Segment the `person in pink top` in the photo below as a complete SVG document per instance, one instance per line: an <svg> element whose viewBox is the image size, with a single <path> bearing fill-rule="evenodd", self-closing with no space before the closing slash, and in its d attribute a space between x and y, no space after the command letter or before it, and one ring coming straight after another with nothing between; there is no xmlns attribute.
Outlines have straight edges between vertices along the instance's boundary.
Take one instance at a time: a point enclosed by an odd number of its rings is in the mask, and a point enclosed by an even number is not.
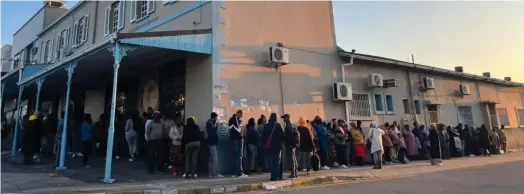
<svg viewBox="0 0 524 194"><path fill-rule="evenodd" d="M412 159L414 157L419 155L418 149L415 138L414 134L412 133L409 125L404 125L403 130L402 128L401 132L404 138L405 144L406 142L407 152L408 158Z"/></svg>

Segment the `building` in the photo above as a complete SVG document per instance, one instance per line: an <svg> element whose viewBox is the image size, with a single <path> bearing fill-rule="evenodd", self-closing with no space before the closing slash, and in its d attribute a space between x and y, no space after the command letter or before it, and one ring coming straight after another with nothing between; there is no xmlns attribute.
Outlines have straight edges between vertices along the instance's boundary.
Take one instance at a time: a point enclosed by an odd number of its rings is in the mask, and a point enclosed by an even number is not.
<svg viewBox="0 0 524 194"><path fill-rule="evenodd" d="M1 62L1 74L2 76L11 70L10 67L10 59L12 48L12 46L8 44L1 46L1 54L0 58Z"/></svg>
<svg viewBox="0 0 524 194"><path fill-rule="evenodd" d="M336 44L331 2L250 2L201 0L197 1L82 1L37 32L35 39L23 44L14 39L13 54L17 55L19 48L34 51L25 65L15 66L14 70L2 77L4 102L21 99L12 109L3 111L26 110L29 114L37 110L51 115L64 111L66 116L80 121L87 112L96 120L100 114L110 115L111 121L109 139L113 137L114 121L119 122L123 115L136 111L142 112L151 107L169 115L178 114L200 118L197 123L203 126L211 111L217 112L223 122L238 109L243 109L247 118L272 113L290 113L294 121L299 117L312 118L316 115L326 118L346 118L350 120L363 120L419 122L427 124L440 122L453 125L459 123L496 125L504 124L515 129L524 125L524 93L523 84L373 56L343 51ZM333 83L351 83L352 100L334 100ZM271 63L269 47L283 47L286 51L282 63ZM392 80L393 87L381 87L381 80ZM109 159L105 180L110 181L111 163ZM370 85L369 81L375 81L375 74L380 77L378 83ZM27 45L32 44L36 49L28 49Z"/></svg>

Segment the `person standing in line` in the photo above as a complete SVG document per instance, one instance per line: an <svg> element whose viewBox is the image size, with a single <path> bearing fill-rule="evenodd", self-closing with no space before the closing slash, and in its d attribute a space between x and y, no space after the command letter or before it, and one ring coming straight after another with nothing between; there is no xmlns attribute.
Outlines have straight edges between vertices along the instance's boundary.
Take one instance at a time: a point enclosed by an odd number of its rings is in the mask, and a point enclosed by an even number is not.
<svg viewBox="0 0 524 194"><path fill-rule="evenodd" d="M209 177L212 178L222 178L223 176L217 172L218 166L218 156L217 147L219 142L218 133L218 123L217 119L218 117L217 113L213 112L212 112L210 116L210 118L206 123L206 129L205 129L208 135L207 140L209 148L210 155L209 160Z"/></svg>
<svg viewBox="0 0 524 194"><path fill-rule="evenodd" d="M496 127L492 127L494 128L490 131L489 131L491 142L490 153L497 155L500 154L500 143L498 133L496 132L498 128Z"/></svg>
<svg viewBox="0 0 524 194"><path fill-rule="evenodd" d="M258 161L260 169L259 172L269 173L268 169L267 160L265 151L266 151L264 147L264 143L261 138L259 138L258 149ZM264 131L265 126L267 123L266 119L264 115L263 115L258 119L257 124L257 132L259 137L261 137Z"/></svg>
<svg viewBox="0 0 524 194"><path fill-rule="evenodd" d="M372 145L368 145L372 156L374 165L373 169L382 169L382 162L381 160L384 148L382 144L384 133L385 135L384 130L380 129L375 121L373 121L370 125L370 129L366 135L366 141L370 143Z"/></svg>
<svg viewBox="0 0 524 194"><path fill-rule="evenodd" d="M325 170L329 170L328 163L329 165L328 156L328 148L329 140L327 127L323 125L322 120L319 116L316 116L313 121L313 125L314 131L316 131L317 136L315 137L319 145L319 154L321 165L321 169Z"/></svg>
<svg viewBox="0 0 524 194"><path fill-rule="evenodd" d="M281 154L282 146L285 140L285 135L284 130L280 124L276 120L277 118L276 113L271 113L269 120L265 127L264 131L261 138L264 143L264 147L266 151L268 163L268 167L271 175L270 181L276 181L282 179L281 170Z"/></svg>
<svg viewBox="0 0 524 194"><path fill-rule="evenodd" d="M182 140L182 144L185 148L185 173L183 174L183 178L197 178L196 170L198 162L198 155L201 148L200 135L200 129L196 123L198 121L193 117L191 117L186 120L186 125L184 129Z"/></svg>
<svg viewBox="0 0 524 194"><path fill-rule="evenodd" d="M125 125L125 135L129 151L129 157L130 155L129 161L131 162L135 160L135 156L137 148L137 134L134 125L137 118L138 117L137 112L133 112L135 113L129 114L129 115Z"/></svg>
<svg viewBox="0 0 524 194"><path fill-rule="evenodd" d="M416 142L416 139L408 124L405 124L402 129L401 132L405 142L407 149L408 158L411 160L415 159L419 154L418 150L419 148Z"/></svg>
<svg viewBox="0 0 524 194"><path fill-rule="evenodd" d="M407 164L406 158L407 156L407 146L403 135L401 131L396 126L398 125L393 125L391 126L392 130L390 130L390 134L394 134L395 135L397 139L396 141L396 145L398 149L397 160L402 164ZM409 126L410 125L406 126L409 127Z"/></svg>
<svg viewBox="0 0 524 194"><path fill-rule="evenodd" d="M441 124L439 124L437 128L439 136L441 150L442 158L443 159L445 160L450 159L449 154L449 136L447 133L445 125Z"/></svg>
<svg viewBox="0 0 524 194"><path fill-rule="evenodd" d="M344 124L342 120L339 120L335 123L333 123L335 127L334 130L334 137L333 137L336 155L337 156L336 158L338 162L340 168L344 168L345 169L349 167L346 165L349 165L346 159L347 159L346 152L346 144L347 136L343 129L342 130L343 124Z"/></svg>
<svg viewBox="0 0 524 194"><path fill-rule="evenodd" d="M157 111L153 113L153 121L149 123L149 124L145 131L145 138L147 142L148 167L148 171L150 174L154 174L156 169L157 172L161 172L163 169L163 159L162 148L163 128L163 124L161 118L160 112Z"/></svg>
<svg viewBox="0 0 524 194"><path fill-rule="evenodd" d="M254 118L250 118L247 125L246 126L246 138L245 138L249 153L249 160L248 164L249 168L247 171L251 173L255 173L257 172L255 167L256 159L259 156L257 155L259 140L259 134L257 133L255 120Z"/></svg>
<svg viewBox="0 0 524 194"><path fill-rule="evenodd" d="M308 175L310 175L312 166L311 161L312 154L314 153L314 137L311 128L309 128L307 123L302 117L300 118L299 119L299 125L297 129L300 135L300 143L297 149L297 150L299 157L299 168L300 168L306 171Z"/></svg>
<svg viewBox="0 0 524 194"><path fill-rule="evenodd" d="M183 162L184 158L182 146L182 141L184 125L182 124L181 115L177 114L175 116L175 125L172 126L170 130L169 136L172 141L172 145L171 145L169 153L169 158L170 164L169 168L171 168L171 173L176 176L178 172L182 172L181 167L183 166Z"/></svg>
<svg viewBox="0 0 524 194"><path fill-rule="evenodd" d="M497 133L499 137L501 150L502 150L504 154L505 153L507 152L507 146L506 142L507 138L505 133L504 130L505 126L503 125L502 124L500 129L497 128L496 133Z"/></svg>
<svg viewBox="0 0 524 194"><path fill-rule="evenodd" d="M356 165L361 166L365 165L364 164L365 152L365 145L364 134L359 130L355 127L357 126L355 122L351 122L350 124L351 128L350 131L352 139L353 146L354 148L354 152L353 152L355 157Z"/></svg>
<svg viewBox="0 0 524 194"><path fill-rule="evenodd" d="M390 126L390 124L386 122L382 130L383 130L382 141L383 148L384 160L383 162L386 164L390 164L392 161L391 153L393 148L393 144L389 133L388 129ZM372 151L371 154L373 153Z"/></svg>
<svg viewBox="0 0 524 194"><path fill-rule="evenodd" d="M43 121L39 118L40 114L39 112L35 112L34 114L30 116L27 123L24 127L23 144L23 154L24 158L23 163L25 165L33 164L34 163L33 156L37 153L39 148L40 148L40 132L41 130L44 126Z"/></svg>
<svg viewBox="0 0 524 194"><path fill-rule="evenodd" d="M429 148L431 165L442 165L442 158L440 142L440 137L439 133L436 128L434 124L433 123L430 127L428 138L429 140ZM440 123L439 126L441 125Z"/></svg>
<svg viewBox="0 0 524 194"><path fill-rule="evenodd" d="M242 110L238 110L229 120L228 124L230 129L230 139L232 142L234 153L234 171L235 175L232 176L234 177L238 177L243 178L248 177L247 175L243 173L242 167L243 151L243 133L244 133L241 126L241 119L243 115L243 111Z"/></svg>
<svg viewBox="0 0 524 194"><path fill-rule="evenodd" d="M293 179L297 177L297 164L296 153L296 149L299 145L300 141L300 137L296 127L291 123L289 114L285 114L281 117L284 119L285 136L285 140L286 150L288 162L290 165L290 176L287 178Z"/></svg>
<svg viewBox="0 0 524 194"><path fill-rule="evenodd" d="M81 127L81 139L82 143L83 165L84 167L89 168L90 166L88 162L89 157L92 153L93 147L92 139L93 141L93 124L92 119L90 114L85 114L85 118L83 123Z"/></svg>
<svg viewBox="0 0 524 194"><path fill-rule="evenodd" d="M175 125L175 124L174 120L170 118L167 114L163 114L162 116L163 130L163 135L162 152L164 160L164 166L168 167L170 166L169 153L170 148L172 143L169 134L171 127Z"/></svg>

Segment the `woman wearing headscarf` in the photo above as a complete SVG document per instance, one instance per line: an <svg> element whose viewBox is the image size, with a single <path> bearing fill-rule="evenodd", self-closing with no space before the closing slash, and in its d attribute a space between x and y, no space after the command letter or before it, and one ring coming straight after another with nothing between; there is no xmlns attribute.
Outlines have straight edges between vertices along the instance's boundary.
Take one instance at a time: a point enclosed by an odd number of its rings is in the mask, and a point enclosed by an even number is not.
<svg viewBox="0 0 524 194"><path fill-rule="evenodd" d="M483 123L480 128L478 134L479 132L479 138L478 143L479 141L479 147L481 150L481 154L485 156L488 155L490 156L491 154L489 151L490 148L492 143L491 144L491 140L489 132L485 125Z"/></svg>
<svg viewBox="0 0 524 194"><path fill-rule="evenodd" d="M495 126L491 132L490 130L490 136L492 144L491 145L490 153L497 155L500 153L500 142L498 133L496 132L498 128L496 127Z"/></svg>
<svg viewBox="0 0 524 194"><path fill-rule="evenodd" d="M442 159L449 159L449 137L446 130L445 129L445 125L441 124L439 124L438 127L438 131L440 143L440 146L442 155Z"/></svg>
<svg viewBox="0 0 524 194"><path fill-rule="evenodd" d="M186 122L186 125L183 130L182 144L185 148L185 174L182 176L185 178L197 178L196 170L198 162L198 155L201 148L200 128L196 123L196 119L193 117L189 117Z"/></svg>
<svg viewBox="0 0 524 194"><path fill-rule="evenodd" d="M390 126L390 124L386 122L384 125L382 136L382 141L384 158L384 162L387 164L388 164L393 161L392 160L391 154L393 147L393 143L390 136L388 129Z"/></svg>
<svg viewBox="0 0 524 194"><path fill-rule="evenodd" d="M451 126L448 126L446 130L448 134L450 139L449 142L450 157L459 157L462 155L461 153L462 147L461 149L461 144L459 136L459 134L456 130L456 128L452 128Z"/></svg>
<svg viewBox="0 0 524 194"><path fill-rule="evenodd" d="M281 152L285 138L284 130L280 124L276 121L277 118L276 113L271 113L269 120L265 127L264 131L261 138L264 143L264 146L266 150L268 167L270 171L271 175L270 181L275 181L279 180L283 178L281 172Z"/></svg>
<svg viewBox="0 0 524 194"><path fill-rule="evenodd" d="M356 128L357 126L355 122L351 122L350 124L351 128L349 132L350 132L352 138L353 148L353 152L355 156L356 164L360 166L364 165L365 151L365 144L364 135L361 131Z"/></svg>
<svg viewBox="0 0 524 194"><path fill-rule="evenodd" d="M299 157L299 169L306 169L308 174L311 174L310 169L312 168L311 163L311 158L314 151L314 137L312 131L307 125L306 121L301 117L299 119L299 125L297 128L298 132L299 130L300 138L300 142L299 146L297 150Z"/></svg>
<svg viewBox="0 0 524 194"><path fill-rule="evenodd" d="M370 129L366 135L365 141L369 143L368 147L372 156L374 165L373 169L381 169L382 167L382 162L381 160L383 152L382 137L384 135L384 131L379 128L378 129L378 125L374 120L370 125Z"/></svg>
<svg viewBox="0 0 524 194"><path fill-rule="evenodd" d="M415 137L408 124L403 125L403 129L401 131L403 137L406 144L407 150L407 154L410 160L411 160L415 159L413 158L419 155L418 149L420 148L417 145Z"/></svg>
<svg viewBox="0 0 524 194"><path fill-rule="evenodd" d="M465 125L463 131L462 129L462 133L460 135L461 141L465 142L462 144L464 145L463 150L464 156L472 156L473 152L473 141L470 128L472 128L471 126Z"/></svg>
<svg viewBox="0 0 524 194"><path fill-rule="evenodd" d="M406 159L407 153L407 147L403 136L401 132L397 127L397 126L394 121L394 124L390 126L389 131L390 136L398 153L396 158L400 163L405 164L407 163Z"/></svg>
<svg viewBox="0 0 524 194"><path fill-rule="evenodd" d="M440 140L439 134L434 124L432 124L430 128L428 136L429 142L429 148L431 165L442 165L441 155ZM440 126L442 124L439 124L439 128Z"/></svg>
<svg viewBox="0 0 524 194"><path fill-rule="evenodd" d="M266 151L264 147L264 143L261 138L259 138L258 151L258 162L260 165L260 172L268 173L268 168L266 156ZM261 116L257 121L257 126L256 126L259 137L261 137L264 132L265 125L267 124L266 116L262 115Z"/></svg>

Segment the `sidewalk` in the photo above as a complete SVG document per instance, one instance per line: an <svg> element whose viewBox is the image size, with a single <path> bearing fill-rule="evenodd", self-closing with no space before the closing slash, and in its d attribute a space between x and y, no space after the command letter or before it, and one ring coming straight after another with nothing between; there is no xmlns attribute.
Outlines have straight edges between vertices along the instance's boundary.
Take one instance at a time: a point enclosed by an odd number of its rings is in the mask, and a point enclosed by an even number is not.
<svg viewBox="0 0 524 194"><path fill-rule="evenodd" d="M2 173L2 192L12 192L3 189L10 189L14 192L37 193L70 193L74 192L89 193L186 193L228 193L267 189L276 189L284 187L307 184L318 184L323 182L344 181L351 181L357 179L362 179L385 178L446 170L450 170L460 168L466 168L485 165L524 160L524 152L498 156L488 157L467 157L454 159L444 161L444 166L430 166L428 161L412 162L406 165L387 165L383 170L372 170L370 166L360 167L355 167L348 169L338 169L316 172L309 176L305 176L303 172L299 174L300 178L293 181L288 180L273 182L268 182L268 175L264 174L251 176L248 178L233 178L211 179L206 178L190 179L183 179L177 178L146 181L109 184L95 183L88 183L61 176L53 178L48 177L42 172L31 174L30 178L26 178L29 172L25 172L19 175L15 172ZM5 169L4 164L2 164L4 171ZM58 186L51 187L54 184Z"/></svg>

